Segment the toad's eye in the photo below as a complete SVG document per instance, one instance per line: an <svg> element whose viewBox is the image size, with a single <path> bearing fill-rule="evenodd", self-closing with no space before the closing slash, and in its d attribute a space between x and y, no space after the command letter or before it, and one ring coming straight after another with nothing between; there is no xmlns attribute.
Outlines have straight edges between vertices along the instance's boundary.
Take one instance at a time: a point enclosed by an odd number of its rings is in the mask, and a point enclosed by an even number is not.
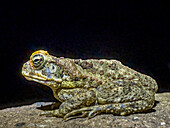
<svg viewBox="0 0 170 128"><path fill-rule="evenodd" d="M44 62L44 58L43 55L39 54L34 54L36 55L32 56L32 63L35 68L41 68L41 66L42 66Z"/></svg>

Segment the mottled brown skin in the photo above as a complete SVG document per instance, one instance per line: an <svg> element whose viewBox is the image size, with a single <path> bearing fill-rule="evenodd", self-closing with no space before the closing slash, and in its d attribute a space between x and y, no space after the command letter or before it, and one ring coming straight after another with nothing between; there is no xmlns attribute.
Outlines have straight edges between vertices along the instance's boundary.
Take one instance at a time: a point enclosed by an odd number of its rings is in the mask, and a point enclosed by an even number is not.
<svg viewBox="0 0 170 128"><path fill-rule="evenodd" d="M89 118L101 113L111 113L115 115L125 115L138 112L143 112L153 107L155 99L155 92L159 89L155 80L148 76L138 72L124 65L120 62L116 60L112 60L100 59L101 60L93 59L84 60L80 59L70 59L61 57L59 58L49 55L46 51L40 50L35 52L31 55L30 60L23 65L22 72L23 75L26 79L40 83L49 87L53 90L54 97L62 103L59 107L59 109L49 111L45 111L42 115L49 115L66 118L71 117L83 117L88 116ZM75 115L79 114L79 116Z"/></svg>

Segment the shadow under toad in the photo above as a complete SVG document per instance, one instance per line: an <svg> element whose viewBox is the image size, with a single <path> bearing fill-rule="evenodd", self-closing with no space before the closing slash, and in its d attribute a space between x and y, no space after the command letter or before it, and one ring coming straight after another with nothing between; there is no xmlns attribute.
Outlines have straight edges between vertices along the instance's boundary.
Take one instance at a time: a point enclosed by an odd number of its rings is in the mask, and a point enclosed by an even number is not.
<svg viewBox="0 0 170 128"><path fill-rule="evenodd" d="M37 107L36 108L40 110L51 110L58 109L61 104L61 102L57 101L59 102L51 103L46 105L42 105Z"/></svg>

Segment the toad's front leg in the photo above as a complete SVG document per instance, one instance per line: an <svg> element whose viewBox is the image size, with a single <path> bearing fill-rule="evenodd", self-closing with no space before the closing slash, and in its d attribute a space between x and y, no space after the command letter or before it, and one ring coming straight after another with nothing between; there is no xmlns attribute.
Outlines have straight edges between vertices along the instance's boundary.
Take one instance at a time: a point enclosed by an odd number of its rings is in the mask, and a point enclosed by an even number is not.
<svg viewBox="0 0 170 128"><path fill-rule="evenodd" d="M62 89L59 93L59 98L63 99L61 100L66 100L60 105L59 109L48 111L46 111L40 114L41 115L53 116L60 117L65 117L63 116L70 112L74 110L89 106L90 105L96 101L96 96L94 91L92 90L77 88L75 89Z"/></svg>

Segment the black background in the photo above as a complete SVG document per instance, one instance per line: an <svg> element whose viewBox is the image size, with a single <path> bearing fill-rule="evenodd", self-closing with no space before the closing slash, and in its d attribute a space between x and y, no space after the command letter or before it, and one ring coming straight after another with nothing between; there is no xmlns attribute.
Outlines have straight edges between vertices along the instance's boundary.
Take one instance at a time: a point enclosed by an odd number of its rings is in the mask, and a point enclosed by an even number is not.
<svg viewBox="0 0 170 128"><path fill-rule="evenodd" d="M131 1L115 0L111 2L103 1L73 1L42 1L37 2L29 0L27 1L9 1L0 1L0 45L1 68L0 77L1 81L0 86L0 104L11 104L19 102L26 102L31 100L38 101L42 100L53 99L51 90L36 83L27 81L22 77L21 72L22 64L28 60L32 52L41 49L46 50L51 54L57 56L61 56L73 58L80 58L84 59L91 58L97 58L118 59L124 64L136 70L151 76L158 82L160 92L170 91L169 77L170 65L170 58L169 54L170 48L170 29L169 25L170 11L168 3L159 1Z"/></svg>

